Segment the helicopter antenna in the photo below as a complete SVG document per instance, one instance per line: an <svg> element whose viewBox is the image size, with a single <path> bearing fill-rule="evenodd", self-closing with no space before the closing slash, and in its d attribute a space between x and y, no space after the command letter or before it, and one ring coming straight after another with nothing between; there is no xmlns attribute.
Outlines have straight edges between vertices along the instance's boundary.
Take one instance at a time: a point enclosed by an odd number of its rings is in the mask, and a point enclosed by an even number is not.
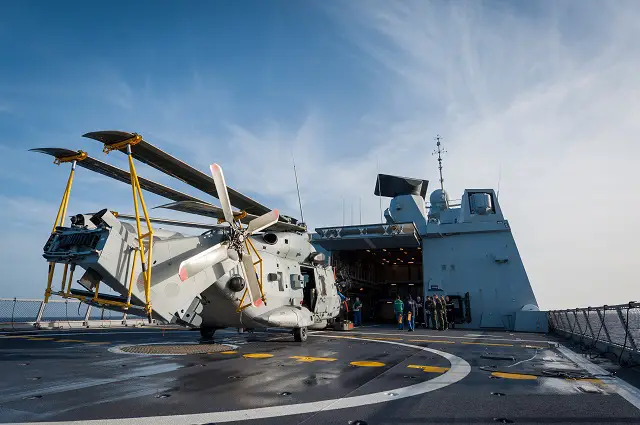
<svg viewBox="0 0 640 425"><path fill-rule="evenodd" d="M293 150L291 150L291 154L292 158L293 166L294 173L296 185L298 199L302 223L304 223L303 209L301 201L299 186L296 167L295 163L295 159L293 154Z"/></svg>
<svg viewBox="0 0 640 425"><path fill-rule="evenodd" d="M439 170L440 180L441 190L444 190L443 183L442 168L442 154L446 153L447 151L443 148L441 148L441 137L439 134L434 138L437 142L437 149L431 154L433 155L437 153L438 155Z"/></svg>

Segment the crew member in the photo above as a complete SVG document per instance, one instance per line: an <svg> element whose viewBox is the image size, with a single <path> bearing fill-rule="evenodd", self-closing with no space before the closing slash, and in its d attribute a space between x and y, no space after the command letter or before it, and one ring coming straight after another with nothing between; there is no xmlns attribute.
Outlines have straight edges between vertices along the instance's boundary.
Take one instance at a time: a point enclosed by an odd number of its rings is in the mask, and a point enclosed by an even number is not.
<svg viewBox="0 0 640 425"><path fill-rule="evenodd" d="M433 297L433 302L435 305L435 307L436 329L440 331L444 329L442 326L443 319L442 318L443 314L442 302L441 304L440 299L436 293Z"/></svg>
<svg viewBox="0 0 640 425"><path fill-rule="evenodd" d="M425 317L424 308L424 303L419 295L416 300L417 311L416 315L416 319L415 323L420 327L420 325L424 325L424 315Z"/></svg>
<svg viewBox="0 0 640 425"><path fill-rule="evenodd" d="M339 296L341 301L340 308L339 316L341 321L347 321L348 319L348 302L349 298L348 298L339 291L337 291L338 295Z"/></svg>
<svg viewBox="0 0 640 425"><path fill-rule="evenodd" d="M424 308L425 314L425 328L427 329L430 327L435 330L436 329L435 320L435 305L432 297L427 295L425 302Z"/></svg>
<svg viewBox="0 0 640 425"><path fill-rule="evenodd" d="M455 328L455 314L454 305L449 296L446 296L445 301L446 299L446 305L447 321L450 329L451 328Z"/></svg>
<svg viewBox="0 0 640 425"><path fill-rule="evenodd" d="M360 297L356 297L354 302L353 305L354 325L355 326L360 326L361 324L362 316L361 314L362 304L359 298Z"/></svg>
<svg viewBox="0 0 640 425"><path fill-rule="evenodd" d="M445 296L440 296L439 299L440 304L441 320L441 330L445 330L448 329L448 324L446 310L446 303L444 297Z"/></svg>
<svg viewBox="0 0 640 425"><path fill-rule="evenodd" d="M416 303L415 302L412 297L410 293L407 298L407 311L406 315L408 330L409 332L413 332L415 328Z"/></svg>
<svg viewBox="0 0 640 425"><path fill-rule="evenodd" d="M404 328L403 312L404 308L404 304L401 299L400 295L397 295L396 299L394 302L394 311L398 325L398 330L403 330Z"/></svg>

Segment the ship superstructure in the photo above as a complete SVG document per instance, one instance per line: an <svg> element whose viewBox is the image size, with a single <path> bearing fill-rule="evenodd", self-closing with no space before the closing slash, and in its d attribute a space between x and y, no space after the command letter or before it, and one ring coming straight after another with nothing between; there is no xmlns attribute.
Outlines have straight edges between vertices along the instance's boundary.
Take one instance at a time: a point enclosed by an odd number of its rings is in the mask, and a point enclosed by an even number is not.
<svg viewBox="0 0 640 425"><path fill-rule="evenodd" d="M379 196L390 198L389 206L384 212L385 222L379 224L316 228L314 243L331 253L333 264L342 272L344 278L351 281L353 293L368 299L376 311L378 320L392 318L390 301L397 295L405 296L410 293L414 298L437 294L450 297L456 306L456 322L460 327L543 332L547 331L546 313L540 311L509 224L501 209L496 192L492 189L466 189L459 202L453 203L444 189L442 174L441 144L438 137L438 155L440 175L440 188L431 192L427 206L426 197L428 185L427 180L381 174L377 176L374 193Z"/></svg>

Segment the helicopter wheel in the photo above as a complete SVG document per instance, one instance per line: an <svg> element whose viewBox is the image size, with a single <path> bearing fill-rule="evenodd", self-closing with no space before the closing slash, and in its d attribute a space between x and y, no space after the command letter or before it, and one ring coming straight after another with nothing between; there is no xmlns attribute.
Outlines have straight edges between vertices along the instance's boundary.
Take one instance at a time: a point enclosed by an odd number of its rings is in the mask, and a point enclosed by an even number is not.
<svg viewBox="0 0 640 425"><path fill-rule="evenodd" d="M200 330L200 334L202 339L205 340L212 340L215 332L217 328L209 327L201 327Z"/></svg>
<svg viewBox="0 0 640 425"><path fill-rule="evenodd" d="M293 329L294 339L296 342L303 342L307 340L307 327L303 327L299 328L295 328Z"/></svg>

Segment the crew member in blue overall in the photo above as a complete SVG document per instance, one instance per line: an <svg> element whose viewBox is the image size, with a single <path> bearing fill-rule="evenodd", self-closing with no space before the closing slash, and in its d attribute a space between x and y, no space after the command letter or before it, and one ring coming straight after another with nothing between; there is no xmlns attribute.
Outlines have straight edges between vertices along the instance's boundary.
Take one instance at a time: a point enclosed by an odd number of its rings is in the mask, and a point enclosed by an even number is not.
<svg viewBox="0 0 640 425"><path fill-rule="evenodd" d="M415 318L417 307L416 309L416 304L411 295L409 294L407 298L407 312L406 317L407 321L408 329L409 332L413 332L415 328Z"/></svg>
<svg viewBox="0 0 640 425"><path fill-rule="evenodd" d="M360 326L361 324L362 316L361 314L362 304L358 297L356 297L354 303L353 302L354 318L354 326Z"/></svg>

